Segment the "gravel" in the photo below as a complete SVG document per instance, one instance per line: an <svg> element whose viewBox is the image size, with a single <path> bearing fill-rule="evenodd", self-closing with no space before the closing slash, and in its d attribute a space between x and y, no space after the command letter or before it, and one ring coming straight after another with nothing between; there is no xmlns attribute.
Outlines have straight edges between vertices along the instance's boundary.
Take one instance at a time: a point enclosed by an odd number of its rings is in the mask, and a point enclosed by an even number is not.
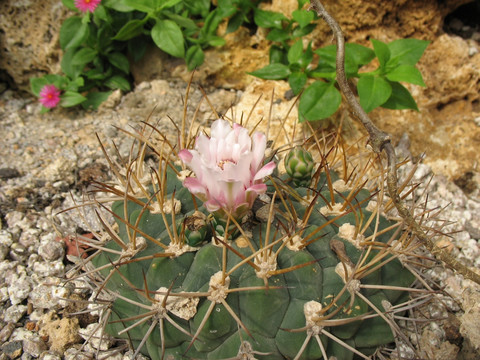
<svg viewBox="0 0 480 360"><path fill-rule="evenodd" d="M131 142L120 129L138 125L156 105L154 115L163 131L171 131L170 121L165 118L167 114L177 121L183 112L182 96L185 90L185 84L158 80L139 85L135 91L125 96L117 93L96 113L58 109L41 116L39 105L32 99L7 90L0 97L0 221L0 359L93 359L97 346L106 351L120 345L113 340L82 347L83 340L94 330L96 314L71 316L65 315L76 311L74 302L65 299L87 300L91 293L89 285L78 280L72 281L65 285L63 281L74 264L70 261L76 250L69 235L86 234L89 226L95 227L94 214L85 210L85 218L80 221L77 211L58 213L81 202L92 178L105 179L109 177L107 164L95 136L96 132L106 144L114 140L122 156L128 154ZM422 194L428 182L428 208L445 208L439 217L445 220L443 230L449 236L440 236L436 239L453 255L469 266L480 268L480 194L478 176L472 176L468 192L440 175L433 176L429 167L420 162L412 182L420 184L415 193ZM480 349L479 331L475 331L475 319L479 319L479 303L472 300L480 297L479 286L434 261L425 275L442 286L451 297L443 296L444 307L431 307L428 311L437 317L445 317L451 312L458 323L453 330L464 342L454 343L444 325L454 322L431 322L415 342L419 344L431 344L426 351L432 356L470 356ZM208 96L219 112L225 112L243 93L221 90L213 90ZM194 90L190 97L189 114L193 113L202 96L200 91ZM130 359L126 350L119 353L110 353L109 359ZM410 156L407 138L397 148L403 155ZM203 106L199 117L206 119L212 117L208 106ZM413 165L407 165L401 171L406 175Z"/></svg>

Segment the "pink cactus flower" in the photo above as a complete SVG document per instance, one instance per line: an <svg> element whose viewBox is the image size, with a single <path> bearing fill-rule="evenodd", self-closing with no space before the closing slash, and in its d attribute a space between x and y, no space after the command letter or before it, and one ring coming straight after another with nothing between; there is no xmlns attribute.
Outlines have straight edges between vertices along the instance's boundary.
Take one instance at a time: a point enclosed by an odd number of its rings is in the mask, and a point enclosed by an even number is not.
<svg viewBox="0 0 480 360"><path fill-rule="evenodd" d="M266 191L267 187L263 182L264 178L272 173L276 165L273 161L263 166L264 157L266 148L266 136L260 132L255 132L251 138L248 130L238 124L233 124L233 129L228 121L219 119L212 124L210 137L200 134L196 140L195 149L191 150L184 149L179 152L180 159L195 173L196 177L189 177L185 179L184 186L193 194L203 201L207 210L218 215L223 215L227 212L238 219L244 215L247 210L251 208L256 197Z"/></svg>
<svg viewBox="0 0 480 360"><path fill-rule="evenodd" d="M98 5L100 4L101 0L75 0L75 5L80 11L85 13L88 12L94 12Z"/></svg>
<svg viewBox="0 0 480 360"><path fill-rule="evenodd" d="M45 85L40 92L39 96L39 100L42 105L47 108L53 108L57 106L60 101L60 92L56 87L55 85Z"/></svg>

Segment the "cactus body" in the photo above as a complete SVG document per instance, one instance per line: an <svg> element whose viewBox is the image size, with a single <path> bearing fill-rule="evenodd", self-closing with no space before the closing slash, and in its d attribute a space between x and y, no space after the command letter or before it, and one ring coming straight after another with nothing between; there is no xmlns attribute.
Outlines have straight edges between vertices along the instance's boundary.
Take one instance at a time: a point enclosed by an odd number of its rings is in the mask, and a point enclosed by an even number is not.
<svg viewBox="0 0 480 360"><path fill-rule="evenodd" d="M391 242L402 236L395 224L380 216L378 221L366 221L377 216L367 209L371 195L368 190L355 187L334 192L328 184L335 180L335 172L324 173L309 185L309 190L280 179L271 179L268 183L268 193L273 201L269 204L256 199L256 213L244 219L235 235L221 238L213 229L216 222L209 216L205 226L190 227L195 211L209 215L200 203L196 205L191 194L184 188L176 175L180 168L167 167L163 174L163 202L174 197L181 202L180 212L156 212L147 207L159 199L152 187L150 199L138 197L115 202L112 207L119 229L116 241L110 240L92 261L102 278L102 289L114 296L105 330L109 333L127 339L132 345L155 360L163 359L319 359L331 356L347 360L361 353L368 356L380 347L394 341L390 323L376 313L384 311L385 301L395 306L409 298L408 292L394 287L409 287L415 278L395 256ZM354 284L392 286L388 289L355 287ZM345 231L352 228L356 238L346 239ZM124 247L133 245L134 250L126 256ZM175 254L172 249L184 249Z"/></svg>

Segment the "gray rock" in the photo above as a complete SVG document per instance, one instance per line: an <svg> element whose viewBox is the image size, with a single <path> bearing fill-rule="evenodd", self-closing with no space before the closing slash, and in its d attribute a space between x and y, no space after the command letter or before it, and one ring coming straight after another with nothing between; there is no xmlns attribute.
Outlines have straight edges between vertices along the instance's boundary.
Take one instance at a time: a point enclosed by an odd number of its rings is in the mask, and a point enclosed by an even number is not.
<svg viewBox="0 0 480 360"><path fill-rule="evenodd" d="M20 320L25 314L27 310L27 306L23 305L15 305L6 309L4 313L4 319L6 322L10 322L15 323L19 322Z"/></svg>
<svg viewBox="0 0 480 360"><path fill-rule="evenodd" d="M11 322L7 324L0 330L0 343L5 343L10 337L12 333L15 328L15 324Z"/></svg>
<svg viewBox="0 0 480 360"><path fill-rule="evenodd" d="M50 352L45 352L40 355L39 360L60 360L62 359L60 355L59 355L54 352L48 351Z"/></svg>
<svg viewBox="0 0 480 360"><path fill-rule="evenodd" d="M15 305L22 303L28 296L31 290L31 284L30 279L25 273L21 273L18 275L14 274L10 280L10 283L8 287L8 292L11 303Z"/></svg>
<svg viewBox="0 0 480 360"><path fill-rule="evenodd" d="M23 343L23 351L28 354L35 358L38 358L43 352L47 350L47 344L38 336L32 336L32 337L24 340Z"/></svg>
<svg viewBox="0 0 480 360"><path fill-rule="evenodd" d="M11 359L15 359L21 356L23 347L22 341L12 341L5 343L1 348L3 352L4 353Z"/></svg>
<svg viewBox="0 0 480 360"><path fill-rule="evenodd" d="M10 249L10 250L9 254L12 259L20 262L24 262L26 261L28 257L28 253L26 248L20 244L18 243L13 243Z"/></svg>
<svg viewBox="0 0 480 360"><path fill-rule="evenodd" d="M64 245L62 242L54 241L46 241L48 242L43 242L38 249L38 253L43 259L47 261L62 260L65 254Z"/></svg>

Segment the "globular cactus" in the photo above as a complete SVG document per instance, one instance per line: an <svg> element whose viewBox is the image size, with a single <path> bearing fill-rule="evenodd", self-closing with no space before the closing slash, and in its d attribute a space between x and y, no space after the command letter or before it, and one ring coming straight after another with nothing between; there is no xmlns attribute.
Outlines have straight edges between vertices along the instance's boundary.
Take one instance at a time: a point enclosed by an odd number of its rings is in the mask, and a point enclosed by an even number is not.
<svg viewBox="0 0 480 360"><path fill-rule="evenodd" d="M113 226L97 211L105 230L96 240L84 240L92 252L84 261L85 276L99 287L91 301L101 310L99 332L125 339L134 349L156 359L328 359L332 356L338 359L368 358L380 348L400 339L404 344L408 341L394 320L412 306L410 287L416 279L407 259L417 245L400 222L389 220L381 212L390 206L381 198L381 186L368 185L365 176L374 172L381 178L382 170L374 168L374 161L368 161L354 171L336 138L315 134L298 147L290 146L285 162L287 173L275 168L283 154L273 149L266 149L266 137L259 132L250 135L244 126L218 119L209 130L184 123L178 135L179 143L176 147L163 137L157 144L143 130L136 134L138 152L122 167L108 159L119 180L117 184L102 184L99 190L110 194L114 201L111 207L104 203L105 197L98 198L99 209L110 211L116 222ZM146 175L143 161L147 145L158 156L158 167Z"/></svg>

